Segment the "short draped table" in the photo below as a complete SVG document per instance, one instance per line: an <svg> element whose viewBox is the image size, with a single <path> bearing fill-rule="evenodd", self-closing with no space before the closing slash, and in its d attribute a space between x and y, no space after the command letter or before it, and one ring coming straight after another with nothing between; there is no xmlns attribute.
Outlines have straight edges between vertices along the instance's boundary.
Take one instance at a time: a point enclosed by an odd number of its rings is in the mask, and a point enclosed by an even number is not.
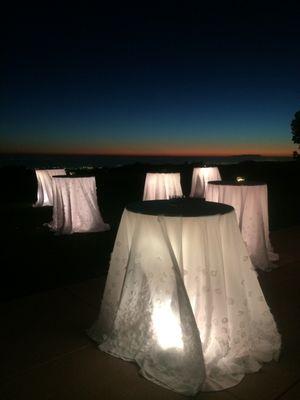
<svg viewBox="0 0 300 400"><path fill-rule="evenodd" d="M202 167L198 168L193 168L192 183L190 197L205 197L205 192L207 185L208 181L217 181L221 180L221 178L218 167Z"/></svg>
<svg viewBox="0 0 300 400"><path fill-rule="evenodd" d="M53 176L57 176L66 175L65 169L50 169L48 170L35 170L38 185L37 190L37 200L34 205L35 207L52 206L53 204Z"/></svg>
<svg viewBox="0 0 300 400"><path fill-rule="evenodd" d="M234 210L229 206L192 199L176 199L178 200L148 201L130 204L123 212L112 255L99 317L88 332L89 336L99 344L99 349L128 361L134 361L139 365L141 374L148 379L167 388L191 396L199 391L221 390L236 385L246 373L257 371L263 362L277 358L280 348L280 338L272 315L266 302L240 233Z"/></svg>
<svg viewBox="0 0 300 400"><path fill-rule="evenodd" d="M109 225L104 223L98 207L97 198L95 178L91 177L58 176L54 177L53 196L54 203L53 206L53 220L49 225L51 229L59 233L65 234L69 234L77 232L94 232L105 231L109 229Z"/></svg>
<svg viewBox="0 0 300 400"><path fill-rule="evenodd" d="M278 255L274 253L269 237L268 199L267 184L260 182L245 181L241 183L233 181L217 181L215 182L209 182L206 191L206 200L228 204L234 207L237 217L242 236L246 244L252 261L255 267L264 270L270 270L278 266L272 262L278 260Z"/></svg>
<svg viewBox="0 0 300 400"><path fill-rule="evenodd" d="M182 190L180 180L180 173L147 173L145 181L144 190L143 200L158 200L169 199L173 197L182 197Z"/></svg>

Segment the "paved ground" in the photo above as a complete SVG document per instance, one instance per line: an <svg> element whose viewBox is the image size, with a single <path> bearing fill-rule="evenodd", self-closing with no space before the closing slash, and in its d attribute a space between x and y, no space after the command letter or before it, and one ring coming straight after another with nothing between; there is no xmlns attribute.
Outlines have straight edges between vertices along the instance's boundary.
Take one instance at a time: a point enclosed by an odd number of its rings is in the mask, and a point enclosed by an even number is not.
<svg viewBox="0 0 300 400"><path fill-rule="evenodd" d="M95 345L85 334L85 329L90 326L97 314L105 278L90 279L81 283L0 303L1 316L0 399L7 400L79 399L83 400L98 399L184 399L185 397L162 388L140 377L135 364L122 361L97 350ZM295 400L300 398L300 286L300 226L273 232L272 239L275 249L280 255L279 268L269 273L260 273L259 278L269 305L277 322L283 341L282 353L279 362L267 364L257 373L246 376L238 386L218 393L200 393L196 398L202 399L247 400Z"/></svg>

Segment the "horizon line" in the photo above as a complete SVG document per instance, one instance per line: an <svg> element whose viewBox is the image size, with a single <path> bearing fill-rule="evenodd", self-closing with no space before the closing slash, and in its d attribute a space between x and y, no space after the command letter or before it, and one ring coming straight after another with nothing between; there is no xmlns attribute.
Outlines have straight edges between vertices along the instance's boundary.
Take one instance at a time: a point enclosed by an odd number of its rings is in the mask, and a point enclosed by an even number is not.
<svg viewBox="0 0 300 400"><path fill-rule="evenodd" d="M269 154L246 153L232 154L170 154L163 154L143 153L137 154L139 153L96 153L76 152L72 153L58 152L24 152L20 151L14 152L6 152L0 151L0 156L5 155L9 155L38 156L91 156L114 157L178 157L182 158L191 157L250 157L293 157L293 154L280 153L274 154L275 153Z"/></svg>

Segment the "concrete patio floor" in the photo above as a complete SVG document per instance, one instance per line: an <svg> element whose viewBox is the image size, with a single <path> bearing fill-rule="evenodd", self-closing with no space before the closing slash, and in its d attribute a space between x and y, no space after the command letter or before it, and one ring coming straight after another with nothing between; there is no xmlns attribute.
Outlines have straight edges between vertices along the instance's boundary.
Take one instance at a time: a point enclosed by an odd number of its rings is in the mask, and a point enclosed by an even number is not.
<svg viewBox="0 0 300 400"><path fill-rule="evenodd" d="M97 316L105 278L87 280L82 283L0 303L1 315L0 337L1 341L0 373L0 399L9 400L79 399L83 400L100 399L182 399L187 398L165 389L150 382L140 376L136 365L110 356L98 350L93 342L86 336L85 331ZM271 238L276 252L280 255L279 268L268 273L259 272L259 279L268 303L277 322L283 341L281 356L279 361L266 364L259 372L246 376L238 386L224 391L211 393L199 393L195 398L199 399L250 400L295 400L300 398L300 233L300 227L294 227L273 232Z"/></svg>

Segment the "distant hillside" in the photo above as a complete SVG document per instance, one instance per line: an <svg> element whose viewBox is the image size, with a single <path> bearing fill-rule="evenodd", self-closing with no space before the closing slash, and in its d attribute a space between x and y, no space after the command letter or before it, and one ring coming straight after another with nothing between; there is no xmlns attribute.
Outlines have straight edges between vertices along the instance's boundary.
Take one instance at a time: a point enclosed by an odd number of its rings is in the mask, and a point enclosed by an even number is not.
<svg viewBox="0 0 300 400"><path fill-rule="evenodd" d="M262 157L262 156L258 154L243 154L239 155L235 155L229 156L226 158L237 159L242 159L240 160L247 159L252 159L250 160L261 159Z"/></svg>

